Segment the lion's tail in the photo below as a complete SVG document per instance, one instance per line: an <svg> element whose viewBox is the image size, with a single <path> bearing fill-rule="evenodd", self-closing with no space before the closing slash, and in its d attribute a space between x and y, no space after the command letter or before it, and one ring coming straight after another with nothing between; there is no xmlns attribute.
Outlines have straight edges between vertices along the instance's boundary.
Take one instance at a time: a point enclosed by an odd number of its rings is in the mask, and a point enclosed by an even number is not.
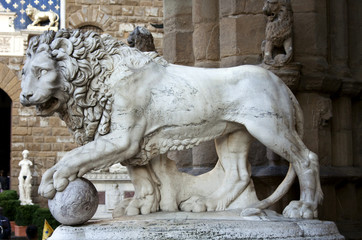
<svg viewBox="0 0 362 240"><path fill-rule="evenodd" d="M283 181L282 181L274 192L267 198L253 205L248 207L249 208L253 208L264 209L269 207L278 201L288 192L292 185L295 179L296 175L295 171L292 165L293 164L289 164L289 169L286 176ZM296 126L295 127L298 134L302 139L304 132L304 122L303 113L301 108L295 97L289 88L288 87L289 95L289 96L292 102L294 109L294 114Z"/></svg>

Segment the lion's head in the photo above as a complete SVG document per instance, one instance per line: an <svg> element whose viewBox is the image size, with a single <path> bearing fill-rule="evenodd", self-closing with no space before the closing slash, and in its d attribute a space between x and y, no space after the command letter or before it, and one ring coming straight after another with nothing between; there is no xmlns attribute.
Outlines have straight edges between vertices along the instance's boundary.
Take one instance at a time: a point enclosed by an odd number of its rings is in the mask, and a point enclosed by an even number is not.
<svg viewBox="0 0 362 240"><path fill-rule="evenodd" d="M110 128L110 115L112 98L105 83L105 81L111 73L113 68L113 64L110 54L112 54L112 47L116 48L124 43L112 40L105 35L104 39L93 32L83 33L77 30L73 31L62 30L57 33L50 31L31 39L29 45L26 56L27 56L23 70L22 83L22 90L20 98L21 103L25 106L35 105L37 110L37 114L44 116L48 116L54 113L58 113L74 134L78 143L84 144L94 139L95 134L99 134L103 135L108 133Z"/></svg>
<svg viewBox="0 0 362 240"><path fill-rule="evenodd" d="M291 5L290 0L265 0L263 8L263 13L268 17L268 21L272 21L280 15L281 15L286 12L291 11Z"/></svg>
<svg viewBox="0 0 362 240"><path fill-rule="evenodd" d="M26 11L26 13L31 19L32 17L34 13L34 11L37 10L32 7L33 6L28 6L25 11Z"/></svg>
<svg viewBox="0 0 362 240"><path fill-rule="evenodd" d="M165 66L166 61L155 53L143 53L136 49L130 47L108 35L99 36L96 32L84 32L77 30L68 30L62 29L56 33L51 30L30 40L26 55L27 56L22 73L22 90L20 98L21 103L25 106L35 105L39 115L46 116L58 113L73 133L77 142L82 145L93 140L96 135L104 135L110 132L110 125L113 97L107 84L107 80L114 70L114 66L122 66L122 72L117 72L120 81L133 74L133 70L141 68L152 61Z"/></svg>

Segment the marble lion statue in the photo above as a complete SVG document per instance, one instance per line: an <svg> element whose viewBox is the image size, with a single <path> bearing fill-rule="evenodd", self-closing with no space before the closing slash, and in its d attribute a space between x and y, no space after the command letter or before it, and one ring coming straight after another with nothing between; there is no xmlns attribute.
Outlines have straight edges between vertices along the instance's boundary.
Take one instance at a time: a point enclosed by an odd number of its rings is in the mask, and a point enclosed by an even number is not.
<svg viewBox="0 0 362 240"><path fill-rule="evenodd" d="M100 36L93 32L84 33L78 30L61 30L57 33L49 31L30 40L22 78L20 100L24 106L36 105L37 115L48 116L56 113L64 120L80 146L69 152L56 164L44 173L39 188L39 195L52 199L57 191L63 191L70 182L93 169L101 169L119 163L127 165L135 190L134 198L125 202L125 214L145 214L159 210L172 211L218 211L225 210L247 191L255 192L252 184L250 166L247 160L249 147L254 138L290 162L291 166L285 179L270 198L250 203L250 209L261 209L269 206L287 192L296 174L299 179L301 192L300 200L291 202L284 211L284 217L309 218L317 217L317 205L323 198L320 184L318 156L305 146L301 138L303 130L303 118L301 109L293 94L283 82L273 73L258 66L243 66L219 69L208 69L170 64L153 52L144 53L128 46L107 35ZM178 184L186 173L177 174L173 162L164 158L167 151L187 149L214 138L219 159L215 170L198 177L186 179L187 184ZM173 198L166 195L167 189L182 193L175 203Z"/></svg>
<svg viewBox="0 0 362 240"><path fill-rule="evenodd" d="M293 14L291 6L290 0L264 0L263 12L267 17L267 23L265 32L266 38L262 43L263 63L274 66L282 66L292 60L293 52L292 32L293 22ZM282 53L278 53L275 49L280 48L283 50Z"/></svg>
<svg viewBox="0 0 362 240"><path fill-rule="evenodd" d="M29 5L26 9L26 13L33 22L31 24L32 26L36 26L40 24L42 22L49 21L49 25L48 26L50 27L55 26L53 27L58 27L59 21L59 16L55 12L49 11L41 11Z"/></svg>

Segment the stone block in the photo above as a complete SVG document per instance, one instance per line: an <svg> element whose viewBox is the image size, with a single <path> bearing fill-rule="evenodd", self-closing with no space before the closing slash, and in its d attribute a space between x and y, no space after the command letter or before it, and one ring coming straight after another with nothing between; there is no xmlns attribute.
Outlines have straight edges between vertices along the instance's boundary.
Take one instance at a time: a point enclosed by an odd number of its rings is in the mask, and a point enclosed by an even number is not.
<svg viewBox="0 0 362 240"><path fill-rule="evenodd" d="M220 62L220 67L230 67L248 64L255 65L262 63L261 62L261 55L242 55L240 56L231 56L222 58Z"/></svg>
<svg viewBox="0 0 362 240"><path fill-rule="evenodd" d="M52 129L51 128L37 127L33 127L31 128L32 132L32 135L35 136L51 136Z"/></svg>
<svg viewBox="0 0 362 240"><path fill-rule="evenodd" d="M193 1L192 10L192 21L195 23L199 23L203 22L207 23L214 22L218 21L219 17L218 6L218 1L220 0L195 0Z"/></svg>
<svg viewBox="0 0 362 240"><path fill-rule="evenodd" d="M26 127L13 127L12 130L12 135L23 135L21 136L28 135L30 133L31 129L29 129Z"/></svg>
<svg viewBox="0 0 362 240"><path fill-rule="evenodd" d="M134 10L134 16L144 16L145 14L145 8L141 6L139 7L135 7Z"/></svg>
<svg viewBox="0 0 362 240"><path fill-rule="evenodd" d="M60 144L53 143L51 149L51 151L57 151L55 152L59 151L62 151L63 150L63 146L64 145Z"/></svg>
<svg viewBox="0 0 362 240"><path fill-rule="evenodd" d="M11 146L11 150L14 151L20 151L24 150L25 146L25 145L26 144L17 142L15 143L13 142ZM15 135L14 137L16 137Z"/></svg>
<svg viewBox="0 0 362 240"><path fill-rule="evenodd" d="M28 125L28 121L27 117L20 117L19 119L18 126L23 127L27 127Z"/></svg>
<svg viewBox="0 0 362 240"><path fill-rule="evenodd" d="M258 14L256 15L241 15L236 17L232 17L222 18L220 22L220 55L222 58L225 57L239 55L252 55L261 53L260 47L262 42L265 37L264 35L265 27L265 20L263 15Z"/></svg>
<svg viewBox="0 0 362 240"><path fill-rule="evenodd" d="M327 51L327 31L326 20L324 15L317 13L312 12L308 13L294 13L294 23L293 27L294 33L294 49L297 49L298 55L317 55L321 56L326 57Z"/></svg>
<svg viewBox="0 0 362 240"><path fill-rule="evenodd" d="M39 146L41 146L40 150L43 151L51 151L51 144L45 143L43 143Z"/></svg>
<svg viewBox="0 0 362 240"><path fill-rule="evenodd" d="M228 16L235 15L243 13L245 6L246 1L242 0L243 1L237 0L219 0L219 7L220 17L224 17Z"/></svg>
<svg viewBox="0 0 362 240"><path fill-rule="evenodd" d="M244 12L250 14L262 14L263 4L264 6L264 1L256 0L245 0L245 5Z"/></svg>
<svg viewBox="0 0 362 240"><path fill-rule="evenodd" d="M177 33L172 33L166 34L163 42L164 50L164 56L166 60L172 63L174 63L186 65L193 65L194 61L194 58L192 46L192 32L175 32Z"/></svg>
<svg viewBox="0 0 362 240"><path fill-rule="evenodd" d="M31 152L40 151L41 151L41 145L43 144L35 143L26 143L25 146L25 148Z"/></svg>
<svg viewBox="0 0 362 240"><path fill-rule="evenodd" d="M316 7L317 3L315 2L322 2L324 1L312 0L306 0L302 1L298 0L291 0L292 9L294 13L310 12L314 12L316 11Z"/></svg>
<svg viewBox="0 0 362 240"><path fill-rule="evenodd" d="M134 13L134 7L130 6L123 6L122 9L122 15L127 16L132 16Z"/></svg>
<svg viewBox="0 0 362 240"><path fill-rule="evenodd" d="M172 18L166 19L164 19L164 30L165 34L168 33L172 32L191 31L193 30L192 19L192 18L191 14L187 15L184 15Z"/></svg>
<svg viewBox="0 0 362 240"><path fill-rule="evenodd" d="M159 16L159 8L155 7L149 7L145 8L145 16L148 16L155 17Z"/></svg>
<svg viewBox="0 0 362 240"><path fill-rule="evenodd" d="M166 20L170 18L175 18L176 16L187 15L192 15L192 0L181 0L183 1L175 0L166 0L168 1L164 1L163 10L164 8L164 19Z"/></svg>
<svg viewBox="0 0 362 240"><path fill-rule="evenodd" d="M39 143L44 143L44 137L42 136L35 136L33 139L34 142Z"/></svg>
<svg viewBox="0 0 362 240"><path fill-rule="evenodd" d="M216 61L219 60L219 25L216 23L202 23L196 25L194 29L193 38L193 48L195 60L212 60Z"/></svg>
<svg viewBox="0 0 362 240"><path fill-rule="evenodd" d="M218 61L198 61L196 62L195 62L194 66L196 67L211 68L219 68L220 66L220 62Z"/></svg>

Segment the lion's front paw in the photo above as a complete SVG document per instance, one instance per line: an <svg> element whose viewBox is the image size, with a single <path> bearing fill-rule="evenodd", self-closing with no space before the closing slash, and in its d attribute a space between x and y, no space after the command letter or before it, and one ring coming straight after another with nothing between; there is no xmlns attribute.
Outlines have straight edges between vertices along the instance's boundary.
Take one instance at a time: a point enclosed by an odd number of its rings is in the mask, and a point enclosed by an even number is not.
<svg viewBox="0 0 362 240"><path fill-rule="evenodd" d="M318 214L317 208L314 204L301 201L293 201L284 209L283 213L284 217L293 218L299 218L310 219L317 218Z"/></svg>
<svg viewBox="0 0 362 240"><path fill-rule="evenodd" d="M55 171L56 170L52 168L50 169L49 169L44 173L42 177L40 187L39 185L38 191L39 195L40 195L46 198L51 199L53 198L56 192L56 191L53 184L53 175Z"/></svg>
<svg viewBox="0 0 362 240"><path fill-rule="evenodd" d="M39 185L38 193L42 196L49 199L52 199L56 193L56 192L60 192L64 190L68 185L70 180L71 181L72 181L76 178L77 174L67 168L61 167L57 165L56 165L49 169L43 174L40 186Z"/></svg>

